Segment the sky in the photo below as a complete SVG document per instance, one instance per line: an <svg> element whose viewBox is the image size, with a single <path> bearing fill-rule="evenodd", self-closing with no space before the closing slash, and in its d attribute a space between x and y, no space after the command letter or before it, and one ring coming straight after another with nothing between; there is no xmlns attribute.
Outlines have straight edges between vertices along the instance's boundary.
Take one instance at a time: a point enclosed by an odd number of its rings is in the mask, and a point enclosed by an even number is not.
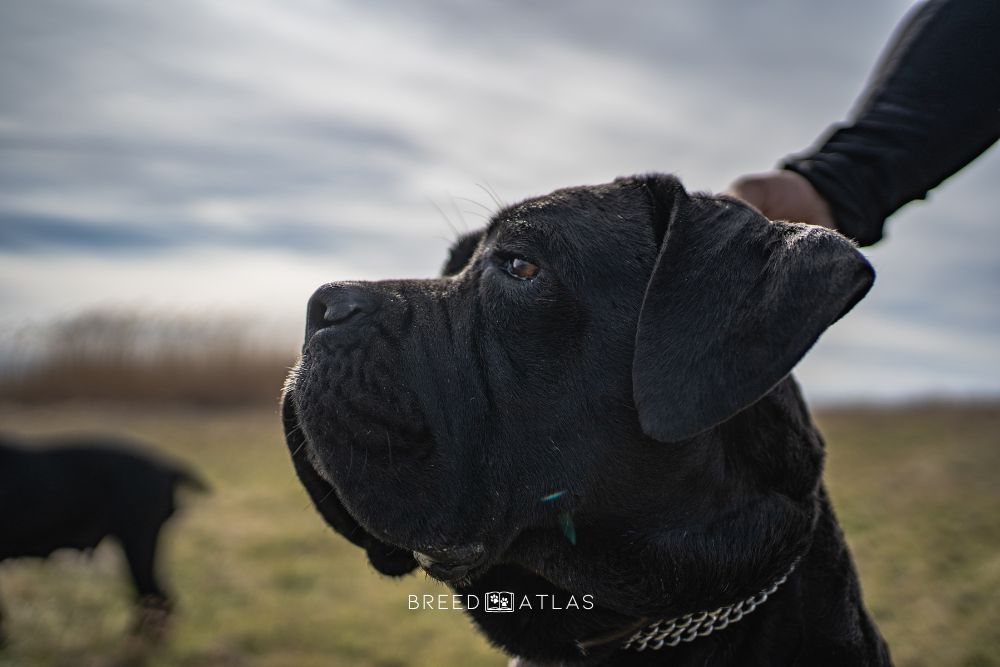
<svg viewBox="0 0 1000 667"><path fill-rule="evenodd" d="M783 157L806 148L849 112L883 46L910 2L764 0L748 4L718 0L553 3L460 1L215 0L139 3L122 0L0 0L0 335L97 307L240 316L268 330L278 345L298 345L307 297L328 280L434 276L456 231L477 228L497 206L556 189L650 171L675 172L689 189L721 191L740 174L771 168ZM886 241L865 251L879 274L873 291L851 314L828 331L796 371L813 401L855 401L1000 395L1000 147L889 220Z"/></svg>

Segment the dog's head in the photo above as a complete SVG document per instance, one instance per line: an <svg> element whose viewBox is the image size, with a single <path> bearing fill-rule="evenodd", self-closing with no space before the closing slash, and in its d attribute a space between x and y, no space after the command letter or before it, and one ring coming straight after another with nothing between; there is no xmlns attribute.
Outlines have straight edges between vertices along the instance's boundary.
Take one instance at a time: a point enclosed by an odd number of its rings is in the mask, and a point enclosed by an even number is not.
<svg viewBox="0 0 1000 667"><path fill-rule="evenodd" d="M769 221L736 199L687 193L672 176L648 176L559 191L499 211L485 230L459 239L440 279L333 283L320 287L308 304L306 339L301 360L287 382L283 408L286 437L300 478L329 524L366 550L376 569L398 575L420 566L440 579L464 586L498 563L513 563L568 590L590 586L598 601L620 611L646 613L666 596L680 605L683 568L692 563L753 587L785 564L768 564L776 552L790 553L809 531L821 463L819 446L788 373L823 331L866 294L873 271L848 240L823 228Z"/></svg>

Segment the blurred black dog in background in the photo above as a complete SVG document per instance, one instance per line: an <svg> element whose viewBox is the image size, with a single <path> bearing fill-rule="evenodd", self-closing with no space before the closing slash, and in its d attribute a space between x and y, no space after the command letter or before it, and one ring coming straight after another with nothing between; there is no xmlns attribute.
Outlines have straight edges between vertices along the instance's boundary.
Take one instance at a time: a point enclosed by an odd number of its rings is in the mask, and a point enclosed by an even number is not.
<svg viewBox="0 0 1000 667"><path fill-rule="evenodd" d="M158 539L163 525L175 511L175 491L182 485L197 491L208 491L204 482L183 465L149 453L133 441L103 436L64 437L29 441L0 434L0 560L24 557L45 557L60 548L91 550L109 535L121 543L136 592L139 609L133 632L156 638L171 608L170 598L158 580L155 563Z"/></svg>

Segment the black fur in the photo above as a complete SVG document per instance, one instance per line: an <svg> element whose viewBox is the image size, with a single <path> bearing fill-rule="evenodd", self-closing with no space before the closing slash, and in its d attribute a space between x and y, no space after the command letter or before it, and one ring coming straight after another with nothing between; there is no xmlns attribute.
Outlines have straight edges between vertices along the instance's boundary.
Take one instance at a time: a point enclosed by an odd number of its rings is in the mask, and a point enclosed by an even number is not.
<svg viewBox="0 0 1000 667"><path fill-rule="evenodd" d="M283 412L288 447L301 480L327 522L366 550L375 569L398 576L419 566L463 594L513 590L519 595L594 596L591 610L522 610L509 614L469 613L492 642L528 663L726 665L889 665L888 651L862 604L857 576L821 482L823 446L789 370L827 327L865 294L873 271L848 240L832 232L802 225L769 222L737 200L687 193L672 176L644 176L553 193L501 210L477 237L465 236L452 250L443 279L329 284L310 301L303 357L286 384ZM621 651L622 637L646 619L668 618L744 600L779 577L799 557L793 576L758 611L723 631L659 653ZM540 267L533 280L519 280L507 270L515 256ZM572 517L576 543L570 539L565 517Z"/></svg>
<svg viewBox="0 0 1000 667"><path fill-rule="evenodd" d="M175 490L182 485L200 491L207 491L205 484L184 466L142 452L136 443L105 437L56 438L29 443L20 438L3 435L0 439L0 560L25 557L46 557L58 549L92 550L107 536L114 537L122 546L138 601L145 607L170 610L169 596L158 580L155 561L158 539L162 526L175 511Z"/></svg>

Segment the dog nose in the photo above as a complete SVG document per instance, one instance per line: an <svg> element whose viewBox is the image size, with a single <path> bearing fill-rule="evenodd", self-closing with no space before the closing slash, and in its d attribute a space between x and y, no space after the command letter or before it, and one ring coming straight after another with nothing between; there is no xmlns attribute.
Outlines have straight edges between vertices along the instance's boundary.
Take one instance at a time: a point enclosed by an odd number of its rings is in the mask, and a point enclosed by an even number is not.
<svg viewBox="0 0 1000 667"><path fill-rule="evenodd" d="M306 341L310 340L314 334L321 330L333 327L341 328L345 330L359 323L377 311L383 301L379 294L361 286L330 283L319 288L310 298L307 309L306 334Z"/></svg>

